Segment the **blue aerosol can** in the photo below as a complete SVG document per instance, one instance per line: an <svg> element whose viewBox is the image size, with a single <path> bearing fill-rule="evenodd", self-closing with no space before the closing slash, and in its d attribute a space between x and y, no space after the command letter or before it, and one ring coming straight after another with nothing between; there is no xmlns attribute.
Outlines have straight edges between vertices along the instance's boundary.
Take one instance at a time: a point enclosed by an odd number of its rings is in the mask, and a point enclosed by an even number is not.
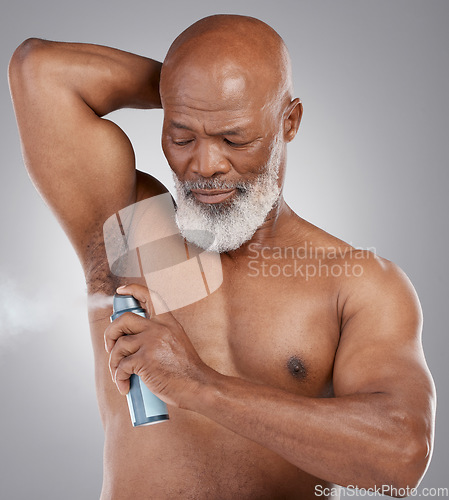
<svg viewBox="0 0 449 500"><path fill-rule="evenodd" d="M151 392L143 382L139 376L132 374L130 378L130 389L127 395L127 399L133 427L153 424L165 421L169 419L167 405ZM111 322L126 312L131 312L146 318L145 310L141 307L139 302L131 295L123 295L115 294L113 300L113 313L111 317Z"/></svg>

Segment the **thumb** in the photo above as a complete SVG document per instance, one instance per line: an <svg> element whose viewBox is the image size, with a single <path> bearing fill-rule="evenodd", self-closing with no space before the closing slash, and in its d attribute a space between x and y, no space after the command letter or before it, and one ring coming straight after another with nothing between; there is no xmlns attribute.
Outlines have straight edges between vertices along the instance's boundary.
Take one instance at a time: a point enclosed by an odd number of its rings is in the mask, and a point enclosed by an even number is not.
<svg viewBox="0 0 449 500"><path fill-rule="evenodd" d="M116 293L122 295L131 295L140 302L141 305L145 310L147 314L151 319L155 314L155 310L151 298L150 292L148 288L142 285L136 284L128 284L119 287L116 289Z"/></svg>

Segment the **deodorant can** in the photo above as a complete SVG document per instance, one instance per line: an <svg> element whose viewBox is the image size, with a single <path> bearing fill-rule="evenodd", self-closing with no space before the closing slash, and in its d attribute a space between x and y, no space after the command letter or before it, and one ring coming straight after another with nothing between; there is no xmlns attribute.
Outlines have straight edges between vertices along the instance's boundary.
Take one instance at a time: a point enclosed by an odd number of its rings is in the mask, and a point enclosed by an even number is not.
<svg viewBox="0 0 449 500"><path fill-rule="evenodd" d="M153 394L146 386L138 375L132 374L130 378L130 389L127 395L127 399L132 423L134 427L153 424L165 421L169 419L168 411L166 404ZM131 295L123 295L115 294L113 300L113 313L110 318L111 322L126 312L131 312L146 318L145 310L141 307L139 302Z"/></svg>

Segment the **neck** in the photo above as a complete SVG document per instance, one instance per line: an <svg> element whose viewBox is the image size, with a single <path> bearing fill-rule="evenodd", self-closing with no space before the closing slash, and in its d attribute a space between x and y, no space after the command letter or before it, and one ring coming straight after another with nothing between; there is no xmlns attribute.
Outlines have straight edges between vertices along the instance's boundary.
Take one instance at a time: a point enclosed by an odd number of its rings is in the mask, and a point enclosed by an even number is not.
<svg viewBox="0 0 449 500"><path fill-rule="evenodd" d="M256 245L259 247L267 247L287 245L293 241L297 242L298 237L303 237L298 232L295 221L300 220L287 204L281 195L278 201L266 217L264 222L256 231L252 238L237 249L229 252L224 253L233 259L243 256L249 253L250 249Z"/></svg>

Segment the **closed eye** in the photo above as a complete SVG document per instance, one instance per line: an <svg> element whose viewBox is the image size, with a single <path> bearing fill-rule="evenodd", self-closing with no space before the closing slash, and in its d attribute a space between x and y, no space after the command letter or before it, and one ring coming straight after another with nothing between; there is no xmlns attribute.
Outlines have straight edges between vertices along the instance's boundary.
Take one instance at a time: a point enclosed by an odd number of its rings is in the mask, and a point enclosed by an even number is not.
<svg viewBox="0 0 449 500"><path fill-rule="evenodd" d="M238 143L231 141L228 139L224 138L224 142L230 146L233 147L241 147L245 146L249 144L249 142L242 143Z"/></svg>
<svg viewBox="0 0 449 500"><path fill-rule="evenodd" d="M194 140L192 139L188 140L181 141L177 140L179 141L173 140L173 142L174 144L180 146L184 146L192 142Z"/></svg>

